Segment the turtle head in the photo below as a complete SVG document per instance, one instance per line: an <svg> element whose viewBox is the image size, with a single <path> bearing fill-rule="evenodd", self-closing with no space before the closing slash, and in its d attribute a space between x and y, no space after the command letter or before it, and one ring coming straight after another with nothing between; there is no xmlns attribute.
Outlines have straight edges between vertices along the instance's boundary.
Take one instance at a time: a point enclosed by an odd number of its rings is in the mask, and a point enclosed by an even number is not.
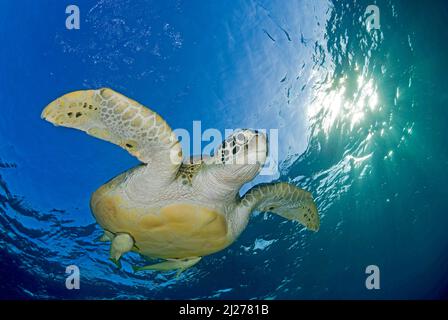
<svg viewBox="0 0 448 320"><path fill-rule="evenodd" d="M268 151L267 142L267 136L262 132L256 130L244 129L234 131L234 133L225 139L215 152L214 159L217 164L224 166L224 170L220 171L223 173L221 178L228 181L230 180L235 182L238 184L243 184L253 179L259 172L266 160Z"/></svg>

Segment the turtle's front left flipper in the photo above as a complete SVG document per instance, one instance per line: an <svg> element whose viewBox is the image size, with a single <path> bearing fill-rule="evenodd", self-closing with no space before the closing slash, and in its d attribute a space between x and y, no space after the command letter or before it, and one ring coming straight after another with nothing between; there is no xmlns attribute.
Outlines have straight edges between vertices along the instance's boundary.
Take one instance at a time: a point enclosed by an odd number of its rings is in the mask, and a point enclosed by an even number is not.
<svg viewBox="0 0 448 320"><path fill-rule="evenodd" d="M174 178L182 160L181 146L174 133L168 125L158 114L135 101L107 88L95 90L85 90L68 93L50 103L42 112L42 118L56 125L78 129L98 138L117 144L146 164L153 164L158 173L166 171L165 178Z"/></svg>
<svg viewBox="0 0 448 320"><path fill-rule="evenodd" d="M239 206L239 210L248 214L253 211L270 212L276 213L285 218L298 221L310 230L318 231L320 225L320 221L316 205L310 193L291 184L280 182L282 183L270 183L257 185L248 191L243 197Z"/></svg>
<svg viewBox="0 0 448 320"><path fill-rule="evenodd" d="M167 271L174 270L178 270L178 271L177 275L181 274L180 273L196 264L201 260L201 257L191 257L193 258L183 259L172 259L159 263L142 267L134 266L133 267L134 272L137 272L147 270Z"/></svg>

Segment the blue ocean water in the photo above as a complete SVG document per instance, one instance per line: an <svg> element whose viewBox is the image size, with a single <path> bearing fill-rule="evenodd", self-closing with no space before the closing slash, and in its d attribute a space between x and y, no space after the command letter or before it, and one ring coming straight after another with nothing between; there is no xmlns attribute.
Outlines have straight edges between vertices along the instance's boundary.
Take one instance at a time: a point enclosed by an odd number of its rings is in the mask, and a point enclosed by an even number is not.
<svg viewBox="0 0 448 320"><path fill-rule="evenodd" d="M400 0L356 1L299 0L295 1L211 1L73 0L81 12L80 30L65 29L67 2L43 0L39 1L1 1L0 7L0 299L315 299L385 299L446 298L448 294L448 248L446 200L448 196L448 151L446 139L448 92L446 73L448 4L444 1L410 1ZM163 116L172 127L192 130L193 121L200 120L203 128L229 128L248 127L278 129L279 173L253 181L288 181L313 192L319 207L322 228L316 234L276 215L255 214L241 237L229 248L208 257L176 278L174 273L133 273L128 265L142 260L134 254L125 257L120 271L108 259L108 245L94 242L101 232L89 210L90 194L111 178L137 164L137 160L118 147L75 130L56 128L39 118L41 111L50 101L69 91L108 86L152 108ZM81 273L81 290L66 290L66 266L77 265ZM379 290L367 290L365 268L370 265L379 266L381 286ZM380 9L380 28L367 31L365 9L373 3Z"/></svg>

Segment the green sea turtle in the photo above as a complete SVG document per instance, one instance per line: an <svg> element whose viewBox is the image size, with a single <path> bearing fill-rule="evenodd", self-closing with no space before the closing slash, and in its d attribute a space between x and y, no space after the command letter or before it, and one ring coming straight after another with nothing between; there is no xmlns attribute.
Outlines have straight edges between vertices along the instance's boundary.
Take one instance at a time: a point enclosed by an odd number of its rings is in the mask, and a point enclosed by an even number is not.
<svg viewBox="0 0 448 320"><path fill-rule="evenodd" d="M183 270L194 265L204 256L220 251L233 243L246 227L252 211L272 212L291 220L296 220L311 230L317 231L319 227L319 218L316 205L310 193L288 183L272 183L256 185L243 196L238 195L240 188L256 176L267 157L267 136L255 130L237 130L220 145L212 157L200 157L191 162L184 162L180 143L171 129L159 115L138 103L108 88L95 90L85 90L69 93L50 103L42 112L42 118L56 125L79 129L95 137L117 144L139 159L143 163L112 179L93 193L90 204L94 216L105 232L100 241L111 241L110 258L119 266L119 259L125 252L134 251L148 258L157 258L165 261L143 267L134 267L134 271L145 270Z"/></svg>

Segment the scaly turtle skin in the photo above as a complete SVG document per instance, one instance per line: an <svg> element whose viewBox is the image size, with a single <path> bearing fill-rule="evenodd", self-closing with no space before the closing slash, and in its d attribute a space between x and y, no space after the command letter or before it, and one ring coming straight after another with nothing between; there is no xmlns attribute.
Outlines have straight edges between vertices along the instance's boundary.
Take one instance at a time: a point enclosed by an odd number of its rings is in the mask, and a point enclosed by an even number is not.
<svg viewBox="0 0 448 320"><path fill-rule="evenodd" d="M143 163L123 173L105 184L93 193L90 205L97 222L105 231L100 241L111 241L110 257L118 266L120 257L131 250L151 258L161 258L167 261L144 267L136 267L135 270L183 270L195 264L204 256L220 251L233 243L245 228L253 211L274 212L288 219L298 221L310 230L317 231L319 227L319 218L316 206L310 193L287 183L259 184L248 191L243 197L238 196L241 186L250 181L257 175L267 156L267 139L264 134L251 130L239 130L225 140L212 157L202 157L192 162L184 163L180 144L172 130L159 115L138 103L108 88L96 90L86 90L69 93L50 103L42 113L42 118L56 125L79 129L95 137L117 144L139 159Z"/></svg>

